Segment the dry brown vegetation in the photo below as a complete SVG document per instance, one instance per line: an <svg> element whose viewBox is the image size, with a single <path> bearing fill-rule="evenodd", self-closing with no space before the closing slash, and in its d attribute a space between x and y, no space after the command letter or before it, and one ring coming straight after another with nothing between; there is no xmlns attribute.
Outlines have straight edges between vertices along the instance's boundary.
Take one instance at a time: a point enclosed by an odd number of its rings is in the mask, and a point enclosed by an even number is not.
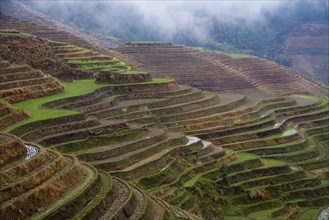
<svg viewBox="0 0 329 220"><path fill-rule="evenodd" d="M24 146L23 142L19 139L13 139L12 141L8 142L6 142L0 145L0 166L2 166L6 163L25 154L26 154L26 149Z"/></svg>
<svg viewBox="0 0 329 220"><path fill-rule="evenodd" d="M1 43L0 48L0 56L2 59L10 61L11 63L22 64L26 64L38 69L42 70L46 73L59 78L63 80L69 80L87 78L92 78L92 73L89 71L81 70L73 68L67 65L56 57L51 48L48 41L38 37L33 36L29 37L17 35L13 36L0 34L0 39Z"/></svg>
<svg viewBox="0 0 329 220"><path fill-rule="evenodd" d="M264 189L252 189L254 190L250 190L249 193L249 198L252 199L263 199L267 198L268 194L268 192Z"/></svg>
<svg viewBox="0 0 329 220"><path fill-rule="evenodd" d="M38 208L47 206L47 205L56 200L66 191L75 185L83 180L86 176L86 172L82 166L75 159L73 166L64 174L58 176L50 182L45 182L34 189L27 194L24 194L18 197L13 202L1 207L1 219L23 219L31 215L36 212Z"/></svg>
<svg viewBox="0 0 329 220"><path fill-rule="evenodd" d="M15 109L8 103L3 100L0 100L0 129L2 129L17 122L25 119L29 117L29 115L25 110L19 109ZM1 98L1 94L0 96Z"/></svg>

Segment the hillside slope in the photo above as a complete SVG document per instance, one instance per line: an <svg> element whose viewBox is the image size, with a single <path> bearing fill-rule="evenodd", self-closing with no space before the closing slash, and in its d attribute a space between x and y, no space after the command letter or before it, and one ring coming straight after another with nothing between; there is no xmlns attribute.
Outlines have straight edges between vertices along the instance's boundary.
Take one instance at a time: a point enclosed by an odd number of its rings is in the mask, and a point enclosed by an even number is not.
<svg viewBox="0 0 329 220"><path fill-rule="evenodd" d="M45 14L38 11L29 6L22 1L16 0L3 0L1 4L0 10L5 14L19 19L25 21L33 22L33 23L46 26L50 28L61 30L77 36L90 43L96 44L100 44L104 46L109 47L116 45L120 42L123 42L118 39L106 39L100 36L93 36L80 31L75 28L61 23L53 19Z"/></svg>
<svg viewBox="0 0 329 220"><path fill-rule="evenodd" d="M120 52L129 55L144 65L139 68L152 73L155 76L169 76L174 78L180 83L194 86L203 90L230 93L239 93L262 92L275 95L284 95L296 93L311 93L326 96L328 95L328 88L321 84L309 81L299 74L273 62L263 59L251 57L243 58L233 58L227 55L214 53L210 51L201 51L180 45L175 45L168 43L137 43L132 42L115 48Z"/></svg>
<svg viewBox="0 0 329 220"><path fill-rule="evenodd" d="M299 74L276 63L256 57L233 58L225 54L163 42L131 42L117 47L115 51L96 45L68 32L26 22L1 14L0 35L1 42L0 66L0 219L30 219L165 220L187 219L250 220L317 219L321 212L328 215L329 193L329 112L328 87L305 78ZM63 82L42 72L38 69L49 65L35 65L44 58L54 60L69 70L62 79L73 78L72 82ZM76 77L73 73L87 70L90 74L88 79ZM162 79L155 76L171 76Z"/></svg>
<svg viewBox="0 0 329 220"><path fill-rule="evenodd" d="M327 24L319 23L309 23L307 24L302 24L291 33L288 38L286 42L286 47L284 52L288 58L292 59L293 68L309 77L322 82L329 85L329 64L328 60L329 58L329 27Z"/></svg>
<svg viewBox="0 0 329 220"><path fill-rule="evenodd" d="M203 4L193 3L188 6L183 4L174 4L154 5L154 9L150 5L122 3L96 2L81 5L72 3L52 4L43 4L38 1L31 1L29 4L41 12L46 13L53 18L66 24L73 25L91 33L101 33L105 35L112 34L120 38L131 41L140 40L163 40L186 45L199 46L226 52L251 54L271 60L294 69L317 81L328 84L328 13L329 3L324 0L317 1L285 1L278 3L276 7L265 7L257 15L257 7L253 8L253 2L247 3L245 9L232 3L226 5L236 6L236 11L242 10L238 16L233 9L228 10L224 3L223 9L220 2L212 7L217 13L209 9L209 3ZM185 14L191 17L189 23L179 18L180 14ZM161 18L167 18L168 23L162 22ZM160 14L151 13L157 9ZM254 11L248 15L248 11ZM322 52L318 50L320 45ZM110 22L115 19L115 23Z"/></svg>

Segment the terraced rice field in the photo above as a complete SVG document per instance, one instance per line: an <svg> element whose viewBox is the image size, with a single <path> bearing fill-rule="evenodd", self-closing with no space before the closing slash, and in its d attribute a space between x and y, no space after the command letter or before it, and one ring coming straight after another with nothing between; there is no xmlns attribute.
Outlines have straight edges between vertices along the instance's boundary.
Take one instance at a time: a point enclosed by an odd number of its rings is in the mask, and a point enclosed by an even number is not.
<svg viewBox="0 0 329 220"><path fill-rule="evenodd" d="M11 65L9 62L0 60L0 96L2 100L11 103L15 103L26 100L44 96L48 96L54 94L62 93L64 91L64 87L60 81L53 77L45 74L39 70L35 70L27 66L21 65Z"/></svg>
<svg viewBox="0 0 329 220"><path fill-rule="evenodd" d="M145 72L135 71L117 58L95 52L85 49L70 45L60 42L51 41L51 44L56 55L61 58L65 60L66 63L73 67L80 69L95 72L96 82L101 83L114 83L118 84L129 83L134 83L151 81L152 80L149 74Z"/></svg>
<svg viewBox="0 0 329 220"><path fill-rule="evenodd" d="M55 81L64 93L57 94L39 89L32 89L41 93L30 93L26 90L22 93L3 96L0 101L0 128L7 133L0 133L0 211L0 219L212 219L302 219L326 218L329 201L329 100L322 95L326 88L307 80L274 63L254 58L229 58L225 55L214 54L168 43L131 43L117 49L145 62L143 67L156 75L166 74L177 77L177 81L198 86L181 85L171 78L154 78L144 81L98 84L91 80L82 80L63 84L58 80L26 66L11 65L5 61L0 61L0 93L18 86L27 87ZM115 68L131 71L128 66L112 56L88 49L59 42L50 42L55 53L74 68L87 69L98 73L104 69ZM210 80L221 72L218 82ZM168 63L175 63L174 68L168 68ZM217 92L206 92L201 89L212 90ZM201 77L199 71L205 71Z"/></svg>
<svg viewBox="0 0 329 220"><path fill-rule="evenodd" d="M264 93L276 95L287 95L295 93L310 93L328 97L328 87L322 84L312 81L312 82L295 72L272 62L254 57L229 56L222 53L219 54L208 50L200 50L179 45L174 45L170 43L136 43L132 42L120 46L114 49L124 54L128 55L142 64L140 69L149 72L158 77L169 76L175 78L178 83L192 86L204 90L209 91L231 93Z"/></svg>
<svg viewBox="0 0 329 220"><path fill-rule="evenodd" d="M14 134L19 135L25 139L73 155L86 162L117 177L131 182L173 205L207 218L213 218L219 215L242 215L251 217L262 211L262 216L283 218L290 214L292 207L301 207L293 214L297 216L309 207L321 209L328 201L328 184L320 172L328 166L328 146L326 145L328 128L328 100L314 96L298 95L286 97L269 97L263 100L256 100L240 95L217 95L184 86L179 86L169 91L149 93L145 85L144 91L132 93L118 86L115 92L112 87L104 87L86 95L50 102L47 107L82 111L85 115L78 115L74 118L57 119L41 122L42 127L32 123L13 130ZM204 206L204 195L208 195L207 201L211 203L217 199L221 206ZM179 134L177 130L189 135Z"/></svg>

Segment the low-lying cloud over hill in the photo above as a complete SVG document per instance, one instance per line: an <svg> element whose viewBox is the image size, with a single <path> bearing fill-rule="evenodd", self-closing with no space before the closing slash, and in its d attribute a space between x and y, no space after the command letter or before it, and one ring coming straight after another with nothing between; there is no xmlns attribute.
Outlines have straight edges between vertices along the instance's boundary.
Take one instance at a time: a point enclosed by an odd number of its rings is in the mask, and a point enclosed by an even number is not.
<svg viewBox="0 0 329 220"><path fill-rule="evenodd" d="M201 40L205 40L211 38L210 27L214 20L224 20L254 22L265 22L268 14L276 13L280 10L285 9L298 10L299 2L283 1L68 1L61 0L57 1L31 1L32 5L46 12L51 16L56 17L63 21L85 29L91 29L99 27L105 28L111 33L118 37L130 39L153 39L174 40L179 35L188 35ZM326 1L303 1L307 4L311 4L314 8Z"/></svg>

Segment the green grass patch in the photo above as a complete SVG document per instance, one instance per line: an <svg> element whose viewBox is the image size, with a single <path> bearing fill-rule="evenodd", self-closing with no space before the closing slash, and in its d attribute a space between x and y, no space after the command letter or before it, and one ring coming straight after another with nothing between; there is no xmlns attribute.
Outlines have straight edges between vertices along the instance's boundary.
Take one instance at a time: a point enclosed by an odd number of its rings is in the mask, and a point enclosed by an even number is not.
<svg viewBox="0 0 329 220"><path fill-rule="evenodd" d="M65 88L65 92L60 94L24 101L13 105L16 109L24 109L29 113L31 117L25 120L19 122L4 129L5 132L8 132L13 129L28 123L37 121L59 117L71 115L79 113L80 112L69 110L53 109L49 109L42 106L44 104L53 101L70 97L78 96L93 92L97 89L106 86L124 86L128 85L149 84L153 84L168 83L174 81L172 78L153 78L152 81L146 82L126 84L98 84L93 81L95 80L81 80L73 82L64 83Z"/></svg>
<svg viewBox="0 0 329 220"><path fill-rule="evenodd" d="M297 215L295 219L298 220L313 220L317 219L317 218L319 214L319 209L307 208L304 209Z"/></svg>
<svg viewBox="0 0 329 220"><path fill-rule="evenodd" d="M103 69L101 70L113 67L109 64L101 65L94 65L96 64L88 66L82 66L77 68L84 70L88 70Z"/></svg>
<svg viewBox="0 0 329 220"><path fill-rule="evenodd" d="M236 59L245 58L256 58L258 57L248 54L243 54L233 53L231 54L227 54L232 58Z"/></svg>
<svg viewBox="0 0 329 220"><path fill-rule="evenodd" d="M51 213L62 207L63 207L63 205L69 202L74 200L79 194L86 190L92 182L97 176L97 174L94 168L89 167L89 165L84 165L86 172L87 170L87 175L86 179L81 182L76 184L67 191L63 193L62 193L61 197L52 203L45 207L43 208L46 208L42 211L34 213L34 214L26 219L30 220L43 219Z"/></svg>
<svg viewBox="0 0 329 220"><path fill-rule="evenodd" d="M282 166L287 165L287 163L283 161L271 159L262 159L263 163L264 161L264 166L267 167Z"/></svg>
<svg viewBox="0 0 329 220"><path fill-rule="evenodd" d="M249 218L253 220L270 220L271 218L269 217L270 213L278 209L279 208L276 208L272 209L268 209L252 213L248 215Z"/></svg>
<svg viewBox="0 0 329 220"><path fill-rule="evenodd" d="M31 117L27 119L13 125L5 129L5 131L9 131L15 128L28 123L41 120L71 115L79 113L77 111L67 110L49 109L41 106L42 104L53 101L65 98L82 95L92 92L98 88L106 86L108 84L97 84L92 80L78 80L80 81L64 83L65 88L65 92L60 94L44 97L39 98L25 101L12 105L18 109L24 109L29 113Z"/></svg>
<svg viewBox="0 0 329 220"><path fill-rule="evenodd" d="M183 186L186 187L192 187L204 174L205 173L200 173L196 175L191 179L189 181L185 182Z"/></svg>
<svg viewBox="0 0 329 220"><path fill-rule="evenodd" d="M225 215L224 220L250 220L250 218L248 218L241 216L226 216Z"/></svg>
<svg viewBox="0 0 329 220"><path fill-rule="evenodd" d="M119 59L113 58L113 59L105 60L98 59L92 60L69 60L65 63L70 64L83 65L98 64L102 64L107 63L105 64L112 63L116 63L121 62L117 60Z"/></svg>
<svg viewBox="0 0 329 220"><path fill-rule="evenodd" d="M0 35L9 36L13 36L28 37L32 37L32 35L27 33L18 31L19 30L11 29L1 29L0 31Z"/></svg>
<svg viewBox="0 0 329 220"><path fill-rule="evenodd" d="M327 101L327 99L317 96L312 95L300 94L294 94L290 95L290 97L294 97L308 100L314 100L323 101Z"/></svg>
<svg viewBox="0 0 329 220"><path fill-rule="evenodd" d="M259 157L253 154L247 153L239 152L237 153L238 159L233 161L230 163L229 164L229 165L233 165L244 161L251 160ZM228 152L227 150L229 149L225 149L226 152Z"/></svg>
<svg viewBox="0 0 329 220"><path fill-rule="evenodd" d="M69 219L73 220L77 220L82 219L88 214L95 208L97 208L97 205L99 205L99 203L105 200L107 195L111 189L112 185L112 179L104 173L100 172L100 175L103 186L101 190L91 202L81 210L72 217Z"/></svg>
<svg viewBox="0 0 329 220"><path fill-rule="evenodd" d="M198 50L199 52L203 52L209 50L207 48L201 47L191 47L194 49Z"/></svg>

